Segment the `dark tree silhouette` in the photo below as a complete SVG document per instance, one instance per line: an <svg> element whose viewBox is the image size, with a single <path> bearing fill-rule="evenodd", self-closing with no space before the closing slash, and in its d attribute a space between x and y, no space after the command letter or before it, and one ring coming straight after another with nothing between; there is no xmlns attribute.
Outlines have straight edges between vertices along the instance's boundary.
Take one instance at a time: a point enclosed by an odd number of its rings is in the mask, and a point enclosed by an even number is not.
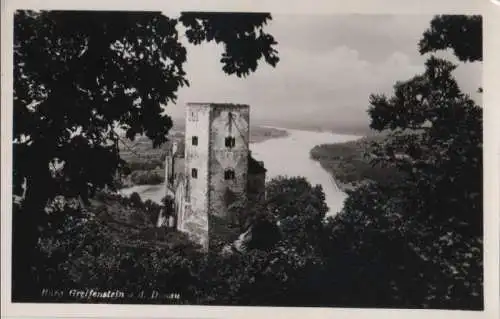
<svg viewBox="0 0 500 319"><path fill-rule="evenodd" d="M153 146L160 146L166 139L173 122L163 111L162 106L176 102L176 91L181 87L189 84L183 67L186 60L186 49L179 39L183 36L177 27L180 23L184 24L187 39L194 44L211 41L223 44L225 49L220 60L223 72L241 77L254 72L260 59L275 67L278 61L274 38L262 29L272 17L266 13L181 13L179 19L168 17L159 12L16 11L14 21L14 128L13 143L14 167L13 194L24 197L22 208L14 217L14 242L17 250L27 257L36 244L38 229L44 226L44 208L49 200L59 194L82 197L84 201L97 189L107 186L112 187L116 170L124 165L119 155L116 128L124 130L127 138L133 140L137 134L143 134L152 140ZM26 274L27 269L17 265L20 274ZM25 258L24 265L30 261Z"/></svg>
<svg viewBox="0 0 500 319"><path fill-rule="evenodd" d="M463 231L471 235L482 235L482 109L466 94L462 92L452 74L457 66L450 62L431 56L426 63L426 70L424 74L416 76L409 81L396 83L394 96L389 99L382 95L371 95L370 100L371 127L378 131L388 130L392 138L387 140L374 155L377 162L396 167L408 175L416 190L413 194L421 199L418 204L419 210L426 213L421 216L441 223L447 220L455 231ZM457 21L470 21L464 18Z"/></svg>
<svg viewBox="0 0 500 319"><path fill-rule="evenodd" d="M311 185L308 180L303 177L284 177L280 176L269 181L266 185L266 197L265 202L268 213L277 221L284 240L289 242L289 244L301 250L313 250L318 247L321 236L321 231L324 217L329 209L325 202L325 195L321 185Z"/></svg>
<svg viewBox="0 0 500 319"><path fill-rule="evenodd" d="M329 273L336 273L345 266L352 269L342 277L332 277L332 284L345 288L345 303L357 296L360 306L404 306L455 309L483 309L482 256L483 191L482 186L482 109L466 94L461 91L453 76L455 65L448 61L431 56L425 64L425 72L406 81L396 83L392 97L376 94L370 96L371 129L388 132L388 138L383 143L374 143L373 163L393 167L404 173L405 178L397 185L374 183L364 185L350 193L342 213L328 223L331 239L326 247L327 256L342 252L343 258L331 258ZM421 53L453 48L461 61L481 61L480 17L452 16L437 16L432 21L430 29L424 33L420 46ZM348 287L357 287L354 292Z"/></svg>
<svg viewBox="0 0 500 319"><path fill-rule="evenodd" d="M421 54L438 51L439 50L452 49L457 58L464 62L469 62L482 61L482 17L477 15L468 16L466 15L438 15L433 18L431 22L430 28L425 31L422 38L419 43L419 49Z"/></svg>

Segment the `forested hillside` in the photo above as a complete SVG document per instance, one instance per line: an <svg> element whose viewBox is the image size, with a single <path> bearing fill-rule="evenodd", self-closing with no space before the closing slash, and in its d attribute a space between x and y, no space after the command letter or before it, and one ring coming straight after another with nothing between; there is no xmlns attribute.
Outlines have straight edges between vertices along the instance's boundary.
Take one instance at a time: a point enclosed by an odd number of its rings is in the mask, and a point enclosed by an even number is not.
<svg viewBox="0 0 500 319"><path fill-rule="evenodd" d="M324 169L328 171L334 178L340 188L344 190L352 189L361 184L366 182L373 181L379 183L397 183L401 181L403 173L393 168L372 164L374 145L381 142L389 137L382 135L380 136L364 137L358 140L342 143L317 145L310 152L311 158L318 161Z"/></svg>

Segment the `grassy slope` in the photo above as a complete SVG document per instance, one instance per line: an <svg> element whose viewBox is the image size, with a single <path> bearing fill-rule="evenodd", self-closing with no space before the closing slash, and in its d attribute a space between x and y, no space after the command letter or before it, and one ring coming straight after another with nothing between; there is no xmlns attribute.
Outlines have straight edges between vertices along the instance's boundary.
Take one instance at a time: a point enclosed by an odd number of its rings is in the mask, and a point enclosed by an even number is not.
<svg viewBox="0 0 500 319"><path fill-rule="evenodd" d="M385 136L378 135L376 136L365 137L358 140L344 143L332 144L324 144L315 146L310 153L311 158L318 161L324 169L332 174L342 189L350 189L362 182L369 180L385 183L388 182L393 182L397 180L398 174L394 169L378 167L373 166L365 155L370 149L370 143L385 140Z"/></svg>
<svg viewBox="0 0 500 319"><path fill-rule="evenodd" d="M137 247L152 247L156 246L161 247L171 247L176 246L182 243L187 244L189 241L185 234L164 228L157 228L155 224L158 215L158 211L149 211L144 207L135 207L130 203L111 196L101 196L97 199L92 200L90 209L94 211L104 227L107 229L107 234L120 242L122 246Z"/></svg>

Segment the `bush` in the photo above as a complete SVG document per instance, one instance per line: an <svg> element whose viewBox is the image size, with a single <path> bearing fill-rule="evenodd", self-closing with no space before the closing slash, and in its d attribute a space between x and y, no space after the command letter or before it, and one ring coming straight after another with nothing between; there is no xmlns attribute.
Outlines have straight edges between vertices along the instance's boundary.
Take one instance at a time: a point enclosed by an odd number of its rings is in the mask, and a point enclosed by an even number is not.
<svg viewBox="0 0 500 319"><path fill-rule="evenodd" d="M142 207L143 205L140 195L136 192L134 192L130 195L129 200L130 198L130 204L135 207Z"/></svg>

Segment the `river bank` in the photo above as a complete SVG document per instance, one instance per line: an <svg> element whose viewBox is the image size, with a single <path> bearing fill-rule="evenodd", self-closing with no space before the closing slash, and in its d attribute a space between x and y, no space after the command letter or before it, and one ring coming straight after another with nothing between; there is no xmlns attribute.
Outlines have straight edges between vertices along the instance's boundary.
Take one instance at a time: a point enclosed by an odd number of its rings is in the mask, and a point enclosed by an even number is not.
<svg viewBox="0 0 500 319"><path fill-rule="evenodd" d="M354 141L349 141L342 143L330 143L317 145L310 150L310 157L321 165L329 174L335 178L339 187L344 191L351 190L368 181L375 181L381 183L391 183L396 182L399 177L399 173L393 168L376 166L371 163L370 153L373 151L373 143L378 143L385 139L385 136L372 136L370 137L364 137Z"/></svg>
<svg viewBox="0 0 500 319"><path fill-rule="evenodd" d="M284 138L289 136L289 132L286 130L273 127L263 126L252 126L250 129L250 144L252 144L264 142L270 139Z"/></svg>

